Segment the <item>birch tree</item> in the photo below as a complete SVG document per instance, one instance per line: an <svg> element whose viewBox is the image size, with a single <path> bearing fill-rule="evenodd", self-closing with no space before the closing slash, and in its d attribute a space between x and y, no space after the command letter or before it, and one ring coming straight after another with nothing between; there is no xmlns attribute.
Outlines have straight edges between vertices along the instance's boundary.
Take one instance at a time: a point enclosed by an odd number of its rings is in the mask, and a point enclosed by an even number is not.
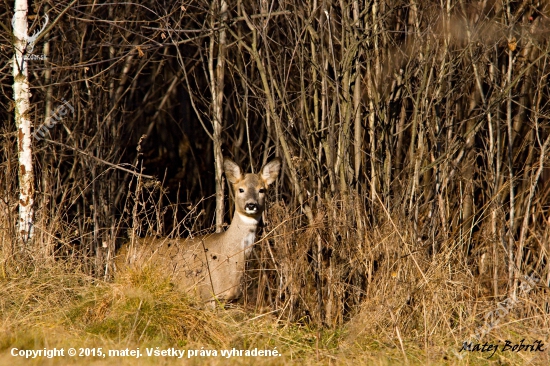
<svg viewBox="0 0 550 366"><path fill-rule="evenodd" d="M20 240L25 243L32 238L33 224L33 195L34 191L33 186L34 177L32 161L31 129L30 110L30 96L26 56L26 50L28 41L27 28L27 13L28 9L27 0L15 0L14 18L12 22L13 28L13 43L14 47L13 68L13 86L15 106L15 120L17 128L18 155L19 167L18 171L19 179L19 214L18 227Z"/></svg>

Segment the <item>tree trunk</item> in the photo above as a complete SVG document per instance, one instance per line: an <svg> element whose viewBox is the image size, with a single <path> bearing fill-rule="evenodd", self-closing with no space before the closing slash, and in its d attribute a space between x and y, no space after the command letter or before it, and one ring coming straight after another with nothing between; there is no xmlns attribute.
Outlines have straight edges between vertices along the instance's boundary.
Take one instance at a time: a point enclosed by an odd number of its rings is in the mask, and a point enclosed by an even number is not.
<svg viewBox="0 0 550 366"><path fill-rule="evenodd" d="M29 89L27 65L25 60L27 41L27 14L28 8L26 0L15 0L15 12L13 20L14 44L13 75L14 79L13 85L15 106L15 120L18 131L17 135L18 143L19 177L19 189L20 193L19 206L19 237L22 243L22 248L32 238L33 230L33 210L34 178L32 160L31 123L29 114L30 104L29 100L31 95Z"/></svg>
<svg viewBox="0 0 550 366"><path fill-rule="evenodd" d="M213 141L215 170L216 206L216 232L220 232L223 230L224 214L224 184L222 175L223 173L223 157L221 147L222 143L221 139L221 135L223 123L223 95L224 85L225 47L226 39L225 22L227 18L227 4L225 0L220 0L216 2L218 14L215 11L213 17L218 16L219 23L217 24L216 19L214 18L211 25L213 29L219 27L220 31L215 33L211 36L209 58L209 68L213 107ZM217 63L214 70L214 46L217 37L218 42Z"/></svg>

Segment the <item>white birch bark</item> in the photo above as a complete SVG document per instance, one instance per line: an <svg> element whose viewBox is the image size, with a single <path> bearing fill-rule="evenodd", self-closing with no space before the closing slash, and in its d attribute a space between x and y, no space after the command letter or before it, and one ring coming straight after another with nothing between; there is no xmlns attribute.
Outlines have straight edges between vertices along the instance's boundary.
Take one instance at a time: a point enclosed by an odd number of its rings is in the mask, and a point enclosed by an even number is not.
<svg viewBox="0 0 550 366"><path fill-rule="evenodd" d="M20 192L19 209L19 219L18 226L19 236L23 243L27 243L32 236L33 228L33 211L34 177L32 161L31 126L31 122L29 114L30 110L30 94L28 80L27 61L24 59L27 45L27 10L28 12L27 0L15 0L15 11L13 24L14 44L13 73L14 81L13 85L15 106L15 120L18 131L17 136L18 141L19 177L19 188Z"/></svg>

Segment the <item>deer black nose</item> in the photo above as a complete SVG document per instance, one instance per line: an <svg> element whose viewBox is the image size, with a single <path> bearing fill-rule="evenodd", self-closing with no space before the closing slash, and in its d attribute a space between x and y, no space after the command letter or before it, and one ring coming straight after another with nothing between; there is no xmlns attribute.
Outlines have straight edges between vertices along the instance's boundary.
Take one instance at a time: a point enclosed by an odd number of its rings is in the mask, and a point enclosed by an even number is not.
<svg viewBox="0 0 550 366"><path fill-rule="evenodd" d="M254 212L258 210L258 205L255 203L247 203L245 206L245 210Z"/></svg>

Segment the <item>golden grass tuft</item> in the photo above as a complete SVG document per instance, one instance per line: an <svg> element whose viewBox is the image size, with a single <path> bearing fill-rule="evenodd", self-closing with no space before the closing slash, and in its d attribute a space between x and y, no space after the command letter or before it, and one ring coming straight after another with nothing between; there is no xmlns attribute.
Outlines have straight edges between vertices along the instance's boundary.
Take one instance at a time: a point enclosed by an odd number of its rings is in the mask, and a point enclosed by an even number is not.
<svg viewBox="0 0 550 366"><path fill-rule="evenodd" d="M323 344L316 341L316 332L309 328L288 323L280 323L272 315L250 314L238 305L225 309L208 310L202 309L185 294L175 290L169 280L158 275L153 269L135 270L129 271L110 283L99 281L81 272L70 273L61 265L54 264L44 268L2 279L0 285L0 364L27 364L24 359L11 357L10 349L77 348L103 347L103 349L145 348L150 347L190 349L268 349L277 348L284 356L284 361L273 358L258 359L258 363L281 364L295 360L303 360L313 356ZM42 358L34 362L50 364L84 363L119 364L132 364L131 360L116 358L102 360L87 358L78 360L65 357L57 360ZM178 359L142 358L140 362L162 363L178 363ZM195 359L194 362L223 363L228 360L219 357L214 359ZM234 364L247 363L246 359L237 357L231 360ZM325 359L330 352L321 350L320 358ZM326 343L334 348L335 343L333 338Z"/></svg>

